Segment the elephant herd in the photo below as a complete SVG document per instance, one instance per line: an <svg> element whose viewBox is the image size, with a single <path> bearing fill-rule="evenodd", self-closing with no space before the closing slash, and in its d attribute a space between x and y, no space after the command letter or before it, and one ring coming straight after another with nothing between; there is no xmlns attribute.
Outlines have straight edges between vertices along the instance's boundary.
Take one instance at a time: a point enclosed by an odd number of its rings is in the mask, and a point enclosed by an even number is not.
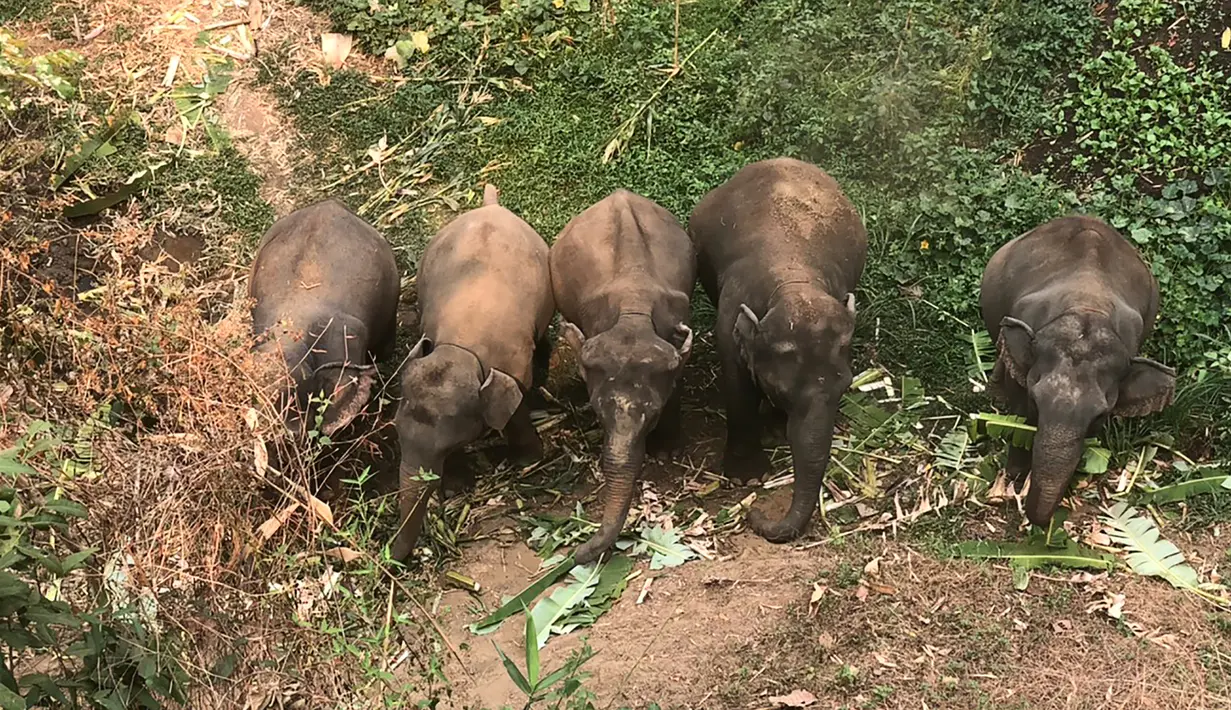
<svg viewBox="0 0 1231 710"><path fill-rule="evenodd" d="M391 554L401 560L412 552L433 490L456 488L455 455L490 429L504 432L515 459L536 460L544 451L525 396L545 376L550 353L548 326L557 311L604 435L600 464L605 480L600 529L574 552L578 563L593 561L611 547L622 530L645 454L674 452L682 443L679 379L694 345L689 303L697 278L718 313L714 332L728 430L721 472L744 482L769 474L769 461L761 442L761 399L787 414L787 433L795 475L791 506L780 521L750 510L748 526L769 541L786 542L802 535L817 507L840 399L852 382L850 350L855 324L855 291L865 265L868 238L858 212L831 176L804 161L782 158L752 163L703 197L684 227L663 207L630 191L617 191L573 218L551 244L500 202L494 185L485 186L483 205L456 218L434 236L422 257L416 279L423 334L406 359L396 426L400 445L399 526ZM1173 399L1175 372L1138 354L1158 312L1158 284L1136 250L1114 228L1092 217L1068 216L1048 222L1002 246L986 266L980 297L983 319L999 350L993 376L1014 412L1039 428L1031 451L1010 448L1006 470L1019 481L1032 471L1025 512L1035 524L1046 524L1058 505L1082 454L1083 441L1111 415L1136 416L1160 410ZM248 282L259 349L282 359L295 383L283 393L288 429L303 434L313 406L324 403L319 429L328 435L344 427L366 407L375 378L375 361L393 355L400 278L391 247L377 231L336 201L328 200L284 216L261 241Z"/></svg>

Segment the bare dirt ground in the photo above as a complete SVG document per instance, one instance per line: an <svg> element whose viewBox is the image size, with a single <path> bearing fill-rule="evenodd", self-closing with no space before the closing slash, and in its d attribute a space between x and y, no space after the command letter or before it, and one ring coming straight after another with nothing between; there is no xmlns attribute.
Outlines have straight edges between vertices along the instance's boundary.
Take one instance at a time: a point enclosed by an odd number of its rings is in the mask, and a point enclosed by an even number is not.
<svg viewBox="0 0 1231 710"><path fill-rule="evenodd" d="M957 708L1231 708L1231 639L1211 609L1155 581L1120 575L1110 578L1080 574L1035 577L1026 593L1013 591L1008 570L960 560L939 560L913 535L856 537L837 543L776 546L745 532L719 542L719 557L653 573L642 562L622 599L591 628L553 639L543 650L544 668L558 667L586 636L598 655L585 666L594 677L586 683L608 707L719 708L778 707L769 699L803 689L817 697L816 707ZM447 674L458 683L458 707L517 707L524 698L508 678L491 641L514 658L523 658L524 632L518 616L490 636L475 637L466 628L481 617L474 594L449 589L439 597L440 623L461 654L471 678L453 661ZM508 541L487 540L467 547L453 569L482 582L480 598L489 610L536 578L539 560L520 539ZM1118 620L1107 613L1121 599ZM640 590L648 582L650 590L639 603Z"/></svg>

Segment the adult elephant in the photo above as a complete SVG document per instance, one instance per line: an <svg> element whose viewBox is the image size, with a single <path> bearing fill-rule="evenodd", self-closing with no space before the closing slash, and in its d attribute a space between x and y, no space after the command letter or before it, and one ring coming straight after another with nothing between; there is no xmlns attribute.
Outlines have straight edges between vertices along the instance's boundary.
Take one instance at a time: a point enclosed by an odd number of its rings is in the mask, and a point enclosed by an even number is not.
<svg viewBox="0 0 1231 710"><path fill-rule="evenodd" d="M721 362L722 388L726 404L727 430L724 473L745 481L768 474L769 460L761 446L760 404L763 396L788 415L787 432L796 476L791 506L783 520L771 520L754 508L747 518L753 530L773 543L793 540L805 530L818 504L823 477L828 465L836 415L841 397L852 381L849 353L855 322L853 293L864 268L867 249L866 231L857 212L833 178L815 166L797 160L781 158L750 164L709 194L695 208L688 227L697 249L700 280L717 311L715 337Z"/></svg>
<svg viewBox="0 0 1231 710"><path fill-rule="evenodd" d="M1001 247L986 266L981 288L981 307L985 326L999 348L992 380L1000 387L1012 411L1038 427L1031 451L1010 446L1006 473L1019 481L1032 471L1024 512L1032 523L1042 526L1050 521L1081 458L1085 438L1095 435L1110 415L1138 416L1161 410L1173 399L1175 379L1172 369L1137 355L1158 314L1159 292L1155 278L1134 247L1109 224L1088 216L1069 216L1049 221Z"/></svg>

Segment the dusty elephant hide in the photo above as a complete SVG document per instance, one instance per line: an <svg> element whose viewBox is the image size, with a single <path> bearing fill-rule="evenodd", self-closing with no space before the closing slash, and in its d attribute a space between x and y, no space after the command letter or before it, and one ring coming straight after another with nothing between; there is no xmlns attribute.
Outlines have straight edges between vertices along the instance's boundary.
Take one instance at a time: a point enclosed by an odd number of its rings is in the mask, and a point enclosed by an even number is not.
<svg viewBox="0 0 1231 710"><path fill-rule="evenodd" d="M593 408L605 432L601 464L605 485L601 529L575 552L578 563L590 563L613 545L625 522L647 447L665 453L680 445L680 405L677 384L692 345L689 298L695 281L695 254L689 237L671 213L646 198L621 190L598 202L570 221L558 236L549 254L555 302L565 321L564 334L576 354Z"/></svg>
<svg viewBox="0 0 1231 710"><path fill-rule="evenodd" d="M751 164L707 195L695 209L689 221L689 231L698 249L699 279L717 310L715 337L721 362L721 384L726 405L727 439L723 462L725 474L746 481L769 473L769 460L761 446L762 422L758 410L763 397L785 412L795 478L791 507L782 521L772 521L755 508L748 517L752 529L775 543L794 539L803 533L817 506L822 479L828 465L837 408L852 379L849 352L855 323L853 294L863 270L867 248L866 232L857 212L832 177L813 165L790 159L776 159Z"/></svg>
<svg viewBox="0 0 1231 710"><path fill-rule="evenodd" d="M409 355L402 383L402 401L396 419L401 452L399 487L400 525L392 554L400 560L408 556L417 540L429 499L440 478L451 484L448 458L489 429L503 430L516 457L530 460L541 457L542 447L524 396L532 384L533 371L550 357L545 335L554 310L548 266L548 246L532 227L498 203L495 187L487 185L484 205L453 220L435 235L424 253L417 280L423 337Z"/></svg>
<svg viewBox="0 0 1231 710"><path fill-rule="evenodd" d="M296 211L277 221L262 238L249 275L249 295L255 303L252 313L254 333L262 340L257 349L281 356L295 384L285 403L286 425L294 432L303 434L314 413L314 397L323 397L329 402L320 427L328 436L349 424L366 406L375 377L374 361L390 355L394 344L400 280L393 252L387 241L372 227L336 200L327 200Z"/></svg>
<svg viewBox="0 0 1231 710"><path fill-rule="evenodd" d="M1071 216L1049 221L1001 247L987 264L981 287L981 306L985 326L999 348L992 379L1003 392L1013 412L1037 427L1031 451L1010 446L1007 473L1020 480L1032 471L1025 507L1028 519L1038 525L1046 525L1058 506L1081 459L1085 439L1096 434L1110 415L1137 416L1161 410L1170 403L1174 393L1174 371L1137 354L1153 327L1159 304L1158 283L1134 247L1109 225L1093 217Z"/></svg>

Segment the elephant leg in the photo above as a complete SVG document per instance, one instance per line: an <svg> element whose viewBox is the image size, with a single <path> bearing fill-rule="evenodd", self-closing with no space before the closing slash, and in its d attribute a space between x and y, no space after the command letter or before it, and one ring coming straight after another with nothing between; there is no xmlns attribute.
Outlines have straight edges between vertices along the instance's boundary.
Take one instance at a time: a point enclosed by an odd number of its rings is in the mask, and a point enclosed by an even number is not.
<svg viewBox="0 0 1231 710"><path fill-rule="evenodd" d="M384 361L394 356L397 336L397 314L395 310L386 326L384 330L385 336L373 349L373 354L375 357L376 361Z"/></svg>
<svg viewBox="0 0 1231 710"><path fill-rule="evenodd" d="M474 467L470 465L463 448L449 454L445 458L442 471L440 475L441 480L442 496L447 497L460 494L473 489L476 483L476 475Z"/></svg>
<svg viewBox="0 0 1231 710"><path fill-rule="evenodd" d="M652 455L667 457L671 457L682 448L681 403L680 388L677 386L665 404L656 427L649 436L647 442L647 450Z"/></svg>
<svg viewBox="0 0 1231 710"><path fill-rule="evenodd" d="M724 353L722 365L723 389L726 402L727 440L724 456L723 471L726 476L745 482L767 475L770 469L770 460L761 446L762 427L759 412L761 394L747 369L740 363L734 352ZM734 344L730 343L728 350L734 351Z"/></svg>
<svg viewBox="0 0 1231 710"><path fill-rule="evenodd" d="M529 463L541 459L544 453L541 439L530 418L530 405L524 397L521 403L507 424L504 433L510 448L510 458L520 463Z"/></svg>
<svg viewBox="0 0 1231 710"><path fill-rule="evenodd" d="M1031 450L1013 446L1011 443L1008 448L1005 469L1006 476L1012 481L1016 483L1022 483L1030 472L1031 464Z"/></svg>
<svg viewBox="0 0 1231 710"><path fill-rule="evenodd" d="M1011 412L1019 416L1025 416L1028 424L1037 426L1037 416L1032 417L1029 413L1027 390L1006 373L1002 378L1000 385ZM1010 442L1007 452L1005 470L1006 475L1016 483L1023 483L1031 469L1031 450L1015 446Z"/></svg>
<svg viewBox="0 0 1231 710"><path fill-rule="evenodd" d="M536 341L532 359L532 388L536 389L545 386L548 379L552 349L552 342L548 334L544 333L540 339Z"/></svg>

